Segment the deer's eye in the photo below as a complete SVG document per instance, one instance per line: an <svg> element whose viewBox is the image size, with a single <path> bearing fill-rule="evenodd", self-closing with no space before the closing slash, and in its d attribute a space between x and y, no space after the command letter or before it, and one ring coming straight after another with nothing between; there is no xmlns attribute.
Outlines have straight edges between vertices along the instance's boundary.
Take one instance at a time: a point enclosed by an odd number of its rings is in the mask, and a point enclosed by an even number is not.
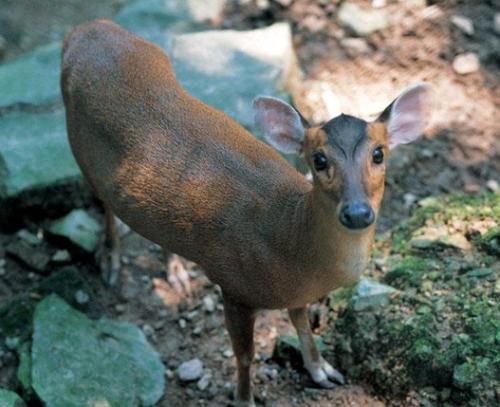
<svg viewBox="0 0 500 407"><path fill-rule="evenodd" d="M378 147L373 151L372 156L373 162L376 164L381 164L384 160L384 153L382 147Z"/></svg>
<svg viewBox="0 0 500 407"><path fill-rule="evenodd" d="M314 166L316 171L321 171L325 170L328 166L328 162L327 158L324 154L320 152L316 152L315 154L314 152L313 158Z"/></svg>

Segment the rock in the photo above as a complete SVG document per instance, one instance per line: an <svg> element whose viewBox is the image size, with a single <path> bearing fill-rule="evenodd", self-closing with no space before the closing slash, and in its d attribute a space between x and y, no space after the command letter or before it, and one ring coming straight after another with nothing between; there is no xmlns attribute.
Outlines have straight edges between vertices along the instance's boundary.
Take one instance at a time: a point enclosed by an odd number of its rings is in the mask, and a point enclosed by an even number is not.
<svg viewBox="0 0 500 407"><path fill-rule="evenodd" d="M66 238L74 244L85 251L91 253L95 251L100 240L101 228L100 224L85 211L81 209L75 209L65 216L53 222L49 229L50 233L56 236Z"/></svg>
<svg viewBox="0 0 500 407"><path fill-rule="evenodd" d="M12 240L6 248L6 252L10 255L16 258L38 272L42 273L46 271L47 266L50 260L50 256L41 249L30 246L29 244L22 240Z"/></svg>
<svg viewBox="0 0 500 407"><path fill-rule="evenodd" d="M14 197L23 192L37 188L44 188L80 174L78 167L71 153L66 133L64 114L62 110L48 113L39 113L13 112L0 117L0 204L2 199ZM37 81L44 82L37 77Z"/></svg>
<svg viewBox="0 0 500 407"><path fill-rule="evenodd" d="M496 34L500 35L500 13L498 12L494 14L494 30L496 33Z"/></svg>
<svg viewBox="0 0 500 407"><path fill-rule="evenodd" d="M273 357L279 364L283 365L287 362L289 362L294 366L302 366L302 359L299 338L295 335L281 335L277 337L277 338L273 352ZM322 352L326 350L326 346L320 336L314 336L314 340L319 351Z"/></svg>
<svg viewBox="0 0 500 407"><path fill-rule="evenodd" d="M357 36L362 37L367 36L376 31L383 30L388 26L388 22L386 14L383 10L364 10L356 4L345 2L340 7L338 13L338 17L340 24L351 31Z"/></svg>
<svg viewBox="0 0 500 407"><path fill-rule="evenodd" d="M457 55L453 61L452 65L455 72L461 75L464 75L476 72L480 69L480 63L477 54L473 53L466 53Z"/></svg>
<svg viewBox="0 0 500 407"><path fill-rule="evenodd" d="M386 285L365 279L362 279L357 285L352 298L351 299L352 308L356 311L362 311L369 308L383 306L388 304L390 295L397 291L394 288Z"/></svg>
<svg viewBox="0 0 500 407"><path fill-rule="evenodd" d="M298 67L289 25L285 23L278 23L266 28L248 31L211 31L174 36L170 53L178 79L188 92L208 104L222 110L250 130L255 131L252 104L254 98L260 94L283 97L287 100L285 90L293 91L297 84Z"/></svg>
<svg viewBox="0 0 500 407"><path fill-rule="evenodd" d="M440 246L450 247L466 251L472 247L463 234L459 233L449 233L446 227L434 226L425 227L425 226L416 230L409 242L409 243L412 248L424 250Z"/></svg>
<svg viewBox="0 0 500 407"><path fill-rule="evenodd" d="M220 17L226 4L227 0L140 0L132 3L121 10L116 17L116 21L125 28L149 40L164 46L169 37L164 34L184 33L198 31L208 28L206 22L210 20L214 20Z"/></svg>
<svg viewBox="0 0 500 407"><path fill-rule="evenodd" d="M450 19L450 20L453 25L459 29L464 33L470 36L474 35L474 27L473 23L469 18L459 15L453 15Z"/></svg>
<svg viewBox="0 0 500 407"><path fill-rule="evenodd" d="M77 290L75 293L75 300L78 304L83 305L88 303L90 298L89 294L82 290Z"/></svg>
<svg viewBox="0 0 500 407"><path fill-rule="evenodd" d="M20 229L16 234L17 237L29 244L33 246L37 246L41 243L41 239L40 239L35 235L30 232L26 229Z"/></svg>
<svg viewBox="0 0 500 407"><path fill-rule="evenodd" d="M50 406L91 405L97 404L105 406L152 406L162 397L165 384L164 367L158 354L147 342L141 330L131 324L103 319L94 321L72 308L56 295L51 295L38 304L34 317L34 331L32 349L32 380L34 390L43 403Z"/></svg>
<svg viewBox="0 0 500 407"><path fill-rule="evenodd" d="M177 375L179 379L183 382L188 382L195 381L201 378L203 374L203 364L201 360L197 358L184 362L178 367L177 371Z"/></svg>
<svg viewBox="0 0 500 407"><path fill-rule="evenodd" d="M498 192L500 189L500 187L498 181L493 179L491 179L486 182L486 187L492 192Z"/></svg>
<svg viewBox="0 0 500 407"><path fill-rule="evenodd" d="M494 273L494 271L492 268L488 268L484 267L485 268L477 268L467 272L467 276L469 277L473 277L480 278L486 277Z"/></svg>
<svg viewBox="0 0 500 407"><path fill-rule="evenodd" d="M17 370L16 377L18 382L21 386L24 395L32 399L33 393L32 389L31 372L32 365L31 356L31 342L24 342L18 347L17 352L19 360L19 364Z"/></svg>
<svg viewBox="0 0 500 407"><path fill-rule="evenodd" d="M15 393L7 390L1 389L0 390L0 406L3 407L25 407L26 405L22 399Z"/></svg>
<svg viewBox="0 0 500 407"><path fill-rule="evenodd" d="M61 100L59 81L60 75L61 43L56 43L38 48L19 57L13 60L0 65L0 88L2 91L0 94L0 108L21 103L35 105L42 105L47 103Z"/></svg>
<svg viewBox="0 0 500 407"><path fill-rule="evenodd" d="M204 391L208 388L210 384L212 379L212 374L209 372L205 372L202 377L198 380L197 385L197 386L200 391Z"/></svg>
<svg viewBox="0 0 500 407"><path fill-rule="evenodd" d="M230 358L234 356L234 353L232 349L228 348L223 351L223 353L222 353L225 358Z"/></svg>
<svg viewBox="0 0 500 407"><path fill-rule="evenodd" d="M411 193L405 193L403 197L404 205L407 208L409 208L413 206L417 201L417 196Z"/></svg>
<svg viewBox="0 0 500 407"><path fill-rule="evenodd" d="M203 298L203 305L206 312L210 313L214 312L215 308L215 303L213 299L210 295L208 295Z"/></svg>
<svg viewBox="0 0 500 407"><path fill-rule="evenodd" d="M340 40L340 44L345 50L349 56L354 57L369 54L371 50L368 44L365 39L359 38L344 38Z"/></svg>
<svg viewBox="0 0 500 407"><path fill-rule="evenodd" d="M63 249L65 250L57 250L54 254L51 259L52 261L58 263L62 263L71 261L71 255L68 250Z"/></svg>

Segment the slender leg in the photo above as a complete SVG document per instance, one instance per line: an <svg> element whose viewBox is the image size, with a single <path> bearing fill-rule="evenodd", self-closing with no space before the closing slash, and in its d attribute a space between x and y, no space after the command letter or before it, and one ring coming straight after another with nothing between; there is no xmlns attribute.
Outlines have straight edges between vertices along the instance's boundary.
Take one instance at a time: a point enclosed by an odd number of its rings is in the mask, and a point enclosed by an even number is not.
<svg viewBox="0 0 500 407"><path fill-rule="evenodd" d="M179 294L183 294L190 298L191 296L191 287L188 273L183 262L182 258L176 254L170 253L164 251L165 256L167 264L167 279L169 283Z"/></svg>
<svg viewBox="0 0 500 407"><path fill-rule="evenodd" d="M224 298L224 306L226 326L230 336L237 363L237 385L235 395L235 406L240 407L254 407L255 405L252 391L251 374L251 366L254 355L254 349L253 334L256 311L243 305L237 303Z"/></svg>
<svg viewBox="0 0 500 407"><path fill-rule="evenodd" d="M116 225L116 219L110 208L106 205L104 205L105 213L105 228L100 249L98 253L99 263L101 270L101 275L106 284L110 286L116 285L119 279L120 273L120 240Z"/></svg>
<svg viewBox="0 0 500 407"><path fill-rule="evenodd" d="M331 388L335 387L334 381L344 385L345 381L343 375L336 370L326 361L323 358L317 349L314 340L309 324L307 313L307 307L288 309L290 317L299 337L304 365L310 374L313 381L324 388Z"/></svg>

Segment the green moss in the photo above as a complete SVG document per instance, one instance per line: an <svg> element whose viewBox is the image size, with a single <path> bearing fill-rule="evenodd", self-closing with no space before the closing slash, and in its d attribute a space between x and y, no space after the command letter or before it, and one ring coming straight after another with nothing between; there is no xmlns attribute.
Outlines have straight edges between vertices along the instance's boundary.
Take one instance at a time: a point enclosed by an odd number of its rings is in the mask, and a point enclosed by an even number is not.
<svg viewBox="0 0 500 407"><path fill-rule="evenodd" d="M500 217L500 194L487 194L479 197L463 196L449 196L427 200L413 217L377 242L379 253L391 253L390 257L382 260L388 270L381 280L400 290L387 307L357 314L345 299L332 311L337 317L331 334L339 364L353 381L367 381L379 392L391 398L406 396L410 390L419 394L422 405L460 405L469 406L494 405L497 397L494 389L500 388L500 309L499 300L500 264L498 257L488 244L499 238L496 226L485 231L484 225L493 225ZM441 247L437 250L414 250L408 243L415 231L424 226L446 228L467 238L472 243L467 251Z"/></svg>

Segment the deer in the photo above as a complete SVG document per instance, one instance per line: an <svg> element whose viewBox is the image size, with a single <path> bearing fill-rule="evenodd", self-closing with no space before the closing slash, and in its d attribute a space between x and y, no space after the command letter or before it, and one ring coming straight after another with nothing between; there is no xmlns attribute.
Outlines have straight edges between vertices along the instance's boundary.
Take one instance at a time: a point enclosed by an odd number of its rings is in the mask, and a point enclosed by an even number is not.
<svg viewBox="0 0 500 407"><path fill-rule="evenodd" d="M251 367L254 355L253 331L257 310L286 309L299 337L304 365L312 380L319 386L329 389L346 382L343 376L316 349L308 319L308 306L337 288L357 282L368 262L383 195L387 157L396 146L414 141L421 135L429 121L432 102L431 85L418 83L406 89L372 122L342 113L320 126L313 126L291 105L275 97L257 96L253 104L256 124L267 142L260 141L230 117L188 94L177 81L171 63L162 49L106 20L81 24L67 36L63 45L61 82L70 146L82 173L104 205L112 269L116 269L118 243L113 220L115 215L139 234L165 248L198 264L212 282L221 288L225 320L236 359L235 405L254 406ZM311 182L277 152L302 155L312 174Z"/></svg>

